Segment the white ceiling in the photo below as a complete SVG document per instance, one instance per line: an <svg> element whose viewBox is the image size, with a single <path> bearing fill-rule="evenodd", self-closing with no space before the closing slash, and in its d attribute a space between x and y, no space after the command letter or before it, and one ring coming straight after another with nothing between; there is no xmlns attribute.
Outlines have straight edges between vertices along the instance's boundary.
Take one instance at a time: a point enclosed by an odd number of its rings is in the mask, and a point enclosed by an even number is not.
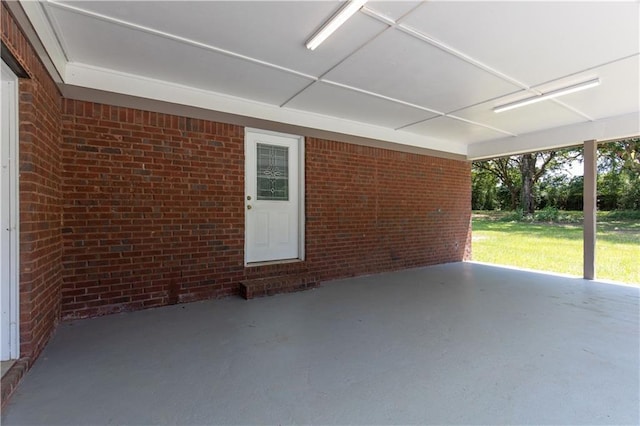
<svg viewBox="0 0 640 426"><path fill-rule="evenodd" d="M306 50L305 41L343 5L338 1L58 1L20 2L62 79L63 92L78 94L79 87L297 126L439 151L474 159L579 143L586 139L609 139L640 134L640 2L507 2L371 1L315 51ZM492 112L494 106L595 78L600 77L600 87L498 114Z"/></svg>

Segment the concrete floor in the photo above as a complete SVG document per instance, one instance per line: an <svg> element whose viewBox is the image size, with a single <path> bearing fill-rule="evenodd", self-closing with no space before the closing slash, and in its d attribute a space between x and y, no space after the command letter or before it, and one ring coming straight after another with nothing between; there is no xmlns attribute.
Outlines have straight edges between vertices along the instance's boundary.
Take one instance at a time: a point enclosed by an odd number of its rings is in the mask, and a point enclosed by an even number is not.
<svg viewBox="0 0 640 426"><path fill-rule="evenodd" d="M639 305L640 289L468 263L458 263L336 281L315 290L247 301L237 298L180 305L63 324L2 413L2 424L452 424L640 424L639 404Z"/></svg>

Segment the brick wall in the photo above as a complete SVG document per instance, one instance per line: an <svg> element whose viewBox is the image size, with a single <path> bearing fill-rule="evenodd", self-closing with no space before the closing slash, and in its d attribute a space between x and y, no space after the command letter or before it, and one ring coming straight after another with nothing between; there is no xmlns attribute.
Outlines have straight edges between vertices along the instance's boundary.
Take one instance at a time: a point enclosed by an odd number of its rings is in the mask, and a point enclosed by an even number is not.
<svg viewBox="0 0 640 426"><path fill-rule="evenodd" d="M60 317L61 265L61 254L62 250L60 228L62 218L60 184L60 169L61 157L59 149L61 116L60 111L60 95L56 86L3 2L1 8L2 42L29 75L29 79L21 79L19 83L19 109L20 225L20 328L21 356L35 360L53 332Z"/></svg>
<svg viewBox="0 0 640 426"><path fill-rule="evenodd" d="M242 127L87 102L63 100L61 110L58 90L2 2L2 41L31 77L20 82L21 338L22 356L36 357L53 331L62 311L63 318L83 317L236 294L240 280L286 274L305 274L321 280L461 260L470 256L470 165L463 162L310 138L306 139L306 262L244 268L244 132Z"/></svg>
<svg viewBox="0 0 640 426"><path fill-rule="evenodd" d="M307 239L309 259L318 267L317 274L325 279L463 260L468 254L470 230L470 165L465 162L314 139L308 139L307 144Z"/></svg>
<svg viewBox="0 0 640 426"><path fill-rule="evenodd" d="M63 186L64 200L63 313L65 317L88 316L233 294L237 289L237 280L243 270L243 131L241 127L65 99L63 103Z"/></svg>
<svg viewBox="0 0 640 426"><path fill-rule="evenodd" d="M242 127L87 102L63 100L63 194L64 200L63 317L82 317L235 294L240 280L288 273L307 274L321 280L461 260L468 256L470 244L470 168L469 163L309 138L306 142L306 262L244 268L244 133Z"/></svg>

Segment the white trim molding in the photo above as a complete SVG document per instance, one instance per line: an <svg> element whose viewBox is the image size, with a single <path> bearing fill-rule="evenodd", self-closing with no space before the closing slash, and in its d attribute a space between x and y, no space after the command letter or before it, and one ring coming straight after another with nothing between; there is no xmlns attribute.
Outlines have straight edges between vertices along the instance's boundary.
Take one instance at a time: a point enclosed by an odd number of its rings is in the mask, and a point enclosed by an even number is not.
<svg viewBox="0 0 640 426"><path fill-rule="evenodd" d="M412 133L304 111L249 100L155 79L74 62L67 63L65 79L66 84L76 86L194 107L298 126L395 143L453 154L467 155L467 146L462 143L455 143Z"/></svg>
<svg viewBox="0 0 640 426"><path fill-rule="evenodd" d="M6 252L2 254L3 266L8 266L9 272L9 288L2 288L3 298L8 296L8 305L3 299L3 309L8 306L9 332L9 359L18 359L20 355L20 339L19 326L20 322L19 275L20 262L19 257L19 172L18 161L19 157L18 112L18 78L4 61L1 61L2 86L0 90L2 94L2 119L6 118L8 122L1 120L2 134L3 139L2 144L8 143L8 146L2 146L2 179L8 179L8 193L3 194L1 202L6 203L5 194L8 200L8 217L2 222L2 232L8 231L9 235L2 235L3 243L8 242L8 251L8 261L5 265ZM3 271L2 280L6 278Z"/></svg>

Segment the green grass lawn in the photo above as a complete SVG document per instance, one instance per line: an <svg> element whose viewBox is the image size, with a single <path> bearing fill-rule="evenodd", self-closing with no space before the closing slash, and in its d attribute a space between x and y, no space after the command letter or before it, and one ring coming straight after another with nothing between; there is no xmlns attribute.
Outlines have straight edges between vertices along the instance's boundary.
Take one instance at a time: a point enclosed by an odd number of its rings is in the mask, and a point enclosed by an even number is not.
<svg viewBox="0 0 640 426"><path fill-rule="evenodd" d="M508 214L497 212L474 212L473 221L473 260L496 264L582 276L583 271L582 260L583 253L582 228L580 221L582 215L577 212L567 212L565 218L570 223L548 223L513 221L506 221ZM640 285L640 218L633 214L627 216L608 212L598 212L596 251L596 278Z"/></svg>

